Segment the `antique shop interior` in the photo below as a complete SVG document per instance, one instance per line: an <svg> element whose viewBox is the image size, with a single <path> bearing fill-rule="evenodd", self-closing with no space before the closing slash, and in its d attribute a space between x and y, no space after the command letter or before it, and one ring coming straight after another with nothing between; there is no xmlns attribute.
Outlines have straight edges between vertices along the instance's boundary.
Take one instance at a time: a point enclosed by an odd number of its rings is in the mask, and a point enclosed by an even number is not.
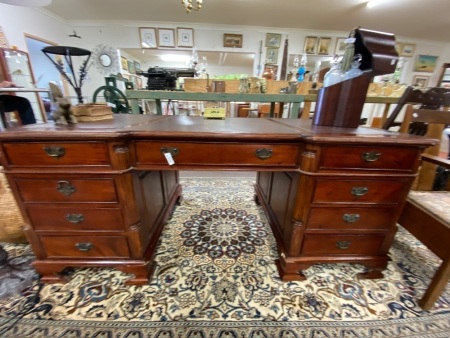
<svg viewBox="0 0 450 338"><path fill-rule="evenodd" d="M447 337L450 330L450 193L450 27L448 2L411 0L272 1L166 0L0 0L0 305L0 336L8 337L137 336L162 337L418 337ZM25 119L25 108L10 108L9 97L22 97L30 106Z"/></svg>

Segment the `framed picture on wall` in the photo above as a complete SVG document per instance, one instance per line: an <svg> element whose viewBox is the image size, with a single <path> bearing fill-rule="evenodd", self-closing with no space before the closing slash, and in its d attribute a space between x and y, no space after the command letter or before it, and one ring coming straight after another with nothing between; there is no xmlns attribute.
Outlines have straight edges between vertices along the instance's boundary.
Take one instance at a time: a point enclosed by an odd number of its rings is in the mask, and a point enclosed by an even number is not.
<svg viewBox="0 0 450 338"><path fill-rule="evenodd" d="M126 57L121 56L121 66L123 70L128 70L128 61Z"/></svg>
<svg viewBox="0 0 450 338"><path fill-rule="evenodd" d="M161 47L175 47L175 34L174 29L164 28L159 28L158 31L158 46Z"/></svg>
<svg viewBox="0 0 450 338"><path fill-rule="evenodd" d="M429 79L431 78L428 76L416 75L413 77L412 86L413 86L421 88L425 88L428 87Z"/></svg>
<svg viewBox="0 0 450 338"><path fill-rule="evenodd" d="M192 28L177 28L177 46L180 47L193 47L194 45L194 32Z"/></svg>
<svg viewBox="0 0 450 338"><path fill-rule="evenodd" d="M153 49L157 48L156 28L150 27L140 27L139 30L140 34L140 38L141 48L148 49Z"/></svg>
<svg viewBox="0 0 450 338"><path fill-rule="evenodd" d="M279 48L281 44L281 40L282 36L281 34L272 33L267 33L266 35L265 47Z"/></svg>
<svg viewBox="0 0 450 338"><path fill-rule="evenodd" d="M430 72L430 73L434 71L437 63L438 56L424 55L417 55L417 57L414 66L414 72Z"/></svg>
<svg viewBox="0 0 450 338"><path fill-rule="evenodd" d="M223 46L226 47L242 48L243 42L243 35L241 34L229 34L225 33L224 35L224 39Z"/></svg>
<svg viewBox="0 0 450 338"><path fill-rule="evenodd" d="M139 62L135 61L134 64L134 68L136 73L141 71L141 66Z"/></svg>
<svg viewBox="0 0 450 338"><path fill-rule="evenodd" d="M330 54L331 40L333 40L329 37L320 37L318 40L318 47L317 54L322 55L328 55Z"/></svg>
<svg viewBox="0 0 450 338"><path fill-rule="evenodd" d="M135 72L135 66L134 61L128 60L128 71L130 74L134 74Z"/></svg>
<svg viewBox="0 0 450 338"><path fill-rule="evenodd" d="M413 44L409 44L405 43L401 45L400 53L400 56L409 57L413 56L414 55L415 47L417 45Z"/></svg>
<svg viewBox="0 0 450 338"><path fill-rule="evenodd" d="M307 54L316 54L316 50L318 37L314 36L307 36L305 39L304 48L304 52Z"/></svg>
<svg viewBox="0 0 450 338"><path fill-rule="evenodd" d="M269 64L276 64L278 61L278 56L279 48L266 48L266 63Z"/></svg>
<svg viewBox="0 0 450 338"><path fill-rule="evenodd" d="M336 45L334 54L341 55L342 55L346 52L345 51L347 45L345 42L346 38L337 38L336 41Z"/></svg>

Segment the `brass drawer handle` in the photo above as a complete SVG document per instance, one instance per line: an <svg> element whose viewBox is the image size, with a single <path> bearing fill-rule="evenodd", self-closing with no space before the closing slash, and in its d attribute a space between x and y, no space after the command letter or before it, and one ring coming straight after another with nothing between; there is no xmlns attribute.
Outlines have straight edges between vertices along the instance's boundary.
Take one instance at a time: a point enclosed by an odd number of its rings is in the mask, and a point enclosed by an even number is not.
<svg viewBox="0 0 450 338"><path fill-rule="evenodd" d="M67 196L69 196L73 193L76 192L76 188L68 181L58 181L57 187L57 191Z"/></svg>
<svg viewBox="0 0 450 338"><path fill-rule="evenodd" d="M261 149L256 149L256 156L261 159L266 159L272 156L272 149L268 149L265 148Z"/></svg>
<svg viewBox="0 0 450 338"><path fill-rule="evenodd" d="M349 223L353 223L357 222L360 218L360 215L358 214L344 214L342 218L345 222Z"/></svg>
<svg viewBox="0 0 450 338"><path fill-rule="evenodd" d="M65 154L65 149L64 147L56 146L47 146L49 147L44 147L44 150L47 155L54 158L59 159L59 158L64 156Z"/></svg>
<svg viewBox="0 0 450 338"><path fill-rule="evenodd" d="M160 150L162 154L169 153L170 153L172 157L174 157L179 154L179 149L175 147L161 147Z"/></svg>
<svg viewBox="0 0 450 338"><path fill-rule="evenodd" d="M368 190L370 190L366 187L353 187L351 190L351 194L358 197L363 196L368 193Z"/></svg>
<svg viewBox="0 0 450 338"><path fill-rule="evenodd" d="M93 248L93 244L89 242L85 242L83 243L76 243L75 246L79 251L86 252L92 249Z"/></svg>
<svg viewBox="0 0 450 338"><path fill-rule="evenodd" d="M86 219L85 218L83 214L67 214L66 217L67 221L69 221L71 223L77 224L82 222Z"/></svg>
<svg viewBox="0 0 450 338"><path fill-rule="evenodd" d="M361 155L362 159L367 162L374 162L378 160L380 158L381 154L381 153L373 151L369 151L371 152L363 152Z"/></svg>
<svg viewBox="0 0 450 338"><path fill-rule="evenodd" d="M351 244L351 242L347 241L339 241L335 243L337 244L336 245L339 249L344 250L349 248Z"/></svg>

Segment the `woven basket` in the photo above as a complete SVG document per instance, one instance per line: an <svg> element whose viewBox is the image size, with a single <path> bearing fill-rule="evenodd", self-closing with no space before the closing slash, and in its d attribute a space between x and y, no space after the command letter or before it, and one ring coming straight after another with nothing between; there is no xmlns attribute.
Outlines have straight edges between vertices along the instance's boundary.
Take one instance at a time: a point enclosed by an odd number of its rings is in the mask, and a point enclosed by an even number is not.
<svg viewBox="0 0 450 338"><path fill-rule="evenodd" d="M21 213L10 189L5 176L1 171L2 167L0 167L0 238L0 242L26 243L26 239L23 231L24 223Z"/></svg>

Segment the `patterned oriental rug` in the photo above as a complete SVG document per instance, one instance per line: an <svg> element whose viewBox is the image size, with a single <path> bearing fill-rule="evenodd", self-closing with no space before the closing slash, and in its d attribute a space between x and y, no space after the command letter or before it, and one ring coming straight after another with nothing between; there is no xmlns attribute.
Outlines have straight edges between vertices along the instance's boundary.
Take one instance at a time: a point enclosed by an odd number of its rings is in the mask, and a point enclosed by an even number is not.
<svg viewBox="0 0 450 338"><path fill-rule="evenodd" d="M306 271L307 280L299 282L281 282L273 261L277 257L275 241L261 207L255 204L251 179L184 178L182 182L184 198L165 227L157 252L157 270L150 284L145 286L124 286L127 275L112 269L74 269L67 272L71 277L70 283L39 286L37 281L20 293L0 301L0 337L102 337L229 338L372 337L376 338L409 337L450 337L450 292L449 287L431 311L423 311L417 303L441 261L401 227L390 252L391 261L382 280L357 280L355 275L363 270L363 266L347 264L324 264L313 266ZM32 255L27 245L4 244L11 258Z"/></svg>

